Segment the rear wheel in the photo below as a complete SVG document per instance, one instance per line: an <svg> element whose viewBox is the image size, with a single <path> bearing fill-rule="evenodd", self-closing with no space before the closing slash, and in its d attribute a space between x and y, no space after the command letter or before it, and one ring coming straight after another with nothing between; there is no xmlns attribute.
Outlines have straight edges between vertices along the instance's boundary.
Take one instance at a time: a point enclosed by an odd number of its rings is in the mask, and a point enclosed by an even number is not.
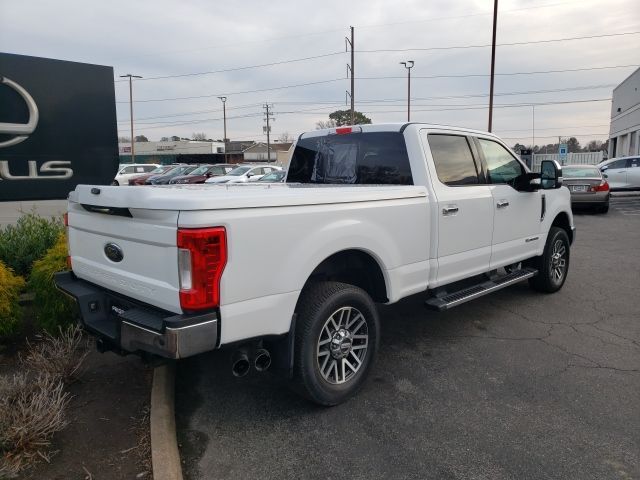
<svg viewBox="0 0 640 480"><path fill-rule="evenodd" d="M303 292L297 308L298 317L295 334L295 347L294 380L297 388L304 396L321 405L328 406L339 404L355 394L362 386L371 368L377 351L379 340L379 321L376 305L365 291L355 286L337 282L321 282L310 285Z"/></svg>
<svg viewBox="0 0 640 480"><path fill-rule="evenodd" d="M565 281L568 273L570 256L570 244L568 236L564 229L557 227L551 227L547 239L543 255L535 258L530 261L530 265L538 270L538 274L529 280L530 286L535 290L548 293L552 293L561 289Z"/></svg>

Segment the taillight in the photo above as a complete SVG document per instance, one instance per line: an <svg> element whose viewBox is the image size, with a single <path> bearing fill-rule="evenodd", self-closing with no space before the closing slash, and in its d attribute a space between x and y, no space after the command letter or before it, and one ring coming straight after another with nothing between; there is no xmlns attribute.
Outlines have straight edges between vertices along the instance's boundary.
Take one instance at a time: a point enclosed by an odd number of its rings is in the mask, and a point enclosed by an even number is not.
<svg viewBox="0 0 640 480"><path fill-rule="evenodd" d="M360 133L362 132L362 128L358 126L349 126L347 127L339 127L335 129L335 134L340 135L342 135L354 133Z"/></svg>
<svg viewBox="0 0 640 480"><path fill-rule="evenodd" d="M605 180L604 180L597 186L593 186L591 187L591 191L596 192L605 191L609 191L610 189L608 182Z"/></svg>
<svg viewBox="0 0 640 480"><path fill-rule="evenodd" d="M179 293L181 308L185 310L202 310L217 307L220 303L220 285L221 277L227 261L227 254L226 231L224 227L216 227L212 228L192 229L179 229L177 233L178 263L180 287Z"/></svg>

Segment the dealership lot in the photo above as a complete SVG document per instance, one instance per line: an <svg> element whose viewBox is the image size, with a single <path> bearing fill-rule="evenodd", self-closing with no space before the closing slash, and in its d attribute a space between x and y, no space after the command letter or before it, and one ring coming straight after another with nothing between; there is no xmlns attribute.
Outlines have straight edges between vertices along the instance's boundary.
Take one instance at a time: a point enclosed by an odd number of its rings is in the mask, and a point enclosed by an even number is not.
<svg viewBox="0 0 640 480"><path fill-rule="evenodd" d="M573 247L569 279L560 294L540 296L522 284L447 312L438 314L425 310L419 296L382 309L383 326L381 351L371 379L358 396L341 406L325 409L307 403L270 375L253 373L242 379L231 377L229 352L215 352L180 363L178 371L177 398L178 431L187 478L404 478L637 478L640 474L638 393L640 389L640 300L638 293L640 218L640 198L613 198L609 215L576 214L577 240Z"/></svg>

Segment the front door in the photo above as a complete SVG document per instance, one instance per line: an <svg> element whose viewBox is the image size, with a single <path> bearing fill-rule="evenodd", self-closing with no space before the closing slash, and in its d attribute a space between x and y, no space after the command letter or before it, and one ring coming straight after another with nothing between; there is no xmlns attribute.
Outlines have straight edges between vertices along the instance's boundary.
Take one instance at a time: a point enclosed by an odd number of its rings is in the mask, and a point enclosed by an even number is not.
<svg viewBox="0 0 640 480"><path fill-rule="evenodd" d="M465 135L438 133L423 133L423 140L427 157L431 181L437 200L437 255L438 265L435 285L442 285L488 271L491 252L491 242L493 226L493 198L489 186L482 184L479 166L479 160L474 158L469 140Z"/></svg>
<svg viewBox="0 0 640 480"><path fill-rule="evenodd" d="M506 148L500 143L493 139L485 138L477 138L478 146L485 163L487 175L487 181L490 186L493 201L492 205L494 213L491 260L490 264L492 269L518 262L536 255L540 244L547 240L540 236L540 223L542 211L542 191L528 192L518 191L512 186L515 178L525 173L525 169L521 162Z"/></svg>
<svg viewBox="0 0 640 480"><path fill-rule="evenodd" d="M607 175L607 180L611 188L627 188L627 159L619 159L621 160L616 160L608 164L604 174Z"/></svg>

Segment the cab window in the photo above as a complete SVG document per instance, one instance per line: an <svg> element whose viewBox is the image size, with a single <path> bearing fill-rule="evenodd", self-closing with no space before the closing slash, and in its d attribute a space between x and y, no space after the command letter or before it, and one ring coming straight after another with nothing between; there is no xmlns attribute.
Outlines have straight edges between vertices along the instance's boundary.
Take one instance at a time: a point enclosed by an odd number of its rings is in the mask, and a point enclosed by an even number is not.
<svg viewBox="0 0 640 480"><path fill-rule="evenodd" d="M517 177L525 173L524 167L507 149L495 141L479 138L478 141L482 150L487 166L487 174L489 182L493 184L506 184L510 183Z"/></svg>
<svg viewBox="0 0 640 480"><path fill-rule="evenodd" d="M428 134L428 141L436 169L437 176L442 183L449 186L475 185L479 184L478 170L473 157L470 146L466 137L458 135Z"/></svg>

